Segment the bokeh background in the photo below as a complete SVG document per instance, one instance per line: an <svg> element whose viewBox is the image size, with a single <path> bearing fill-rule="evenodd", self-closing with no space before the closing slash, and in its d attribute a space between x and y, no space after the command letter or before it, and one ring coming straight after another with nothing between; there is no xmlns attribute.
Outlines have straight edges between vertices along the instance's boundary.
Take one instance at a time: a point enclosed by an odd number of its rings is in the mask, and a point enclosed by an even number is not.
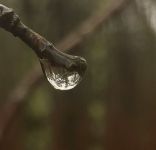
<svg viewBox="0 0 156 150"><path fill-rule="evenodd" d="M0 106L0 110L4 110L5 104L11 103L14 106L18 105L18 109L11 112L12 117L8 117L11 110L15 107L8 107L5 111L1 111L0 124L2 128L3 121L7 122L1 130L6 130L0 138L0 149L3 150L98 150L156 150L156 35L156 4L155 0L122 0L39 0L1 0L1 3L13 8L20 16L24 23L45 37L55 45L70 33L75 31L80 25L83 22L100 10L106 10L105 13L111 10L111 5L118 3L126 3L112 15L108 15L108 19L100 23L99 27L87 36L83 37L82 41L67 52L71 54L83 56L88 61L88 70L80 85L69 91L60 91L54 90L44 77L34 84L27 92L19 103L11 102L10 94L32 69L34 65L40 66L38 59L32 50L21 41L2 29L0 29ZM43 73L40 68L40 72L36 72L36 76ZM26 89L20 89L22 93ZM16 93L16 97L20 93ZM4 120L9 118L9 121ZM36 80L32 78L29 80ZM104 12L101 16L105 15Z"/></svg>

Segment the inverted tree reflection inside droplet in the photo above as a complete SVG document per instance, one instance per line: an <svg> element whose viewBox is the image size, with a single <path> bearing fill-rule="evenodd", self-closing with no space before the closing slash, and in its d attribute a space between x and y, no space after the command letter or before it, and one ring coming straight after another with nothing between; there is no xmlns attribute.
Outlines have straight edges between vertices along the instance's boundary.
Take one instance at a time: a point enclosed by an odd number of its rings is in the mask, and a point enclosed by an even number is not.
<svg viewBox="0 0 156 150"><path fill-rule="evenodd" d="M81 76L78 72L74 71L69 71L65 68L64 67L60 67L56 66L58 67L51 65L51 63L47 60L49 59L40 59L41 65L44 73L47 78L47 79L50 83L55 89L64 90L69 90L73 88L80 82L82 78Z"/></svg>

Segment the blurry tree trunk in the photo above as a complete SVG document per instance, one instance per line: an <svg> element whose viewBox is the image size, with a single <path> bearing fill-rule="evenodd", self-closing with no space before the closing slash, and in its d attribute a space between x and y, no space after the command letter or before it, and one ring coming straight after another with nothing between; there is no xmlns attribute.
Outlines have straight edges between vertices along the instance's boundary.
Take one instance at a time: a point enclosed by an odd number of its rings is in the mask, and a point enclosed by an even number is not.
<svg viewBox="0 0 156 150"><path fill-rule="evenodd" d="M90 139L89 126L90 128L89 121L89 120L84 110L84 102L82 105L82 103L79 96L77 95L78 98L76 99L71 95L73 94L67 94L68 96L69 101L63 101L65 96L59 96L57 100L56 107L54 115L53 126L54 127L53 130L54 139L53 140L54 144L52 149L61 150L61 149L68 150L84 150L88 149ZM70 96L70 100L69 98Z"/></svg>
<svg viewBox="0 0 156 150"><path fill-rule="evenodd" d="M107 125L105 141L106 149L109 150L148 150L152 150L156 149L155 141L156 137L156 120L154 116L156 115L156 66L155 68L156 60L156 41L155 36L150 27L149 24L144 16L139 10L137 6L133 0L130 6L118 16L113 20L113 26L112 33L109 39L110 43L110 54L112 61L112 75L109 80L108 99Z"/></svg>
<svg viewBox="0 0 156 150"><path fill-rule="evenodd" d="M9 126L7 131L6 131L4 136L3 137L3 138L0 143L0 149L3 150L18 150L23 149L22 141L21 139L23 138L22 131L23 131L21 127L21 115L19 115L19 116L15 118Z"/></svg>

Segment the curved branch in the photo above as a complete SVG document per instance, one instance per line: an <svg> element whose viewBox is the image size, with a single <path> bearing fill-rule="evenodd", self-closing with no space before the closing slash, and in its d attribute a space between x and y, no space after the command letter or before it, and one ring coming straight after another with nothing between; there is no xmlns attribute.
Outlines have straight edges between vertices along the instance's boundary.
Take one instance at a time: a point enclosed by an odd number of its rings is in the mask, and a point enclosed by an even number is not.
<svg viewBox="0 0 156 150"><path fill-rule="evenodd" d="M51 42L50 42L40 35L29 28L23 23L22 22L19 17L13 10L13 9L7 7L1 4L0 5L0 27L1 27L10 32L15 36L19 37L22 40L29 46L31 47L40 59L48 59L52 64L53 65L58 66L62 66L69 70L74 70L75 68L79 71L80 70L79 67L83 66L83 65L86 66L86 62L80 57L77 57L66 54L56 49ZM84 68L85 69L86 67L84 67Z"/></svg>
<svg viewBox="0 0 156 150"><path fill-rule="evenodd" d="M24 77L14 90L10 92L9 96L6 103L2 109L1 108L0 119L0 140L1 140L10 122L16 115L21 104L23 104L24 100L32 91L32 87L37 87L40 82L42 78L42 74L39 68L38 64L36 65L35 65L33 69L27 74ZM60 43L56 44L58 48L64 51L73 47L81 43L85 37L92 33L97 29L110 18L114 15L119 11L119 12L123 9L125 5L128 0L112 0L111 4L110 5L106 10L100 10L94 13L91 17L86 20L79 26L77 30L74 31L70 34L65 37Z"/></svg>

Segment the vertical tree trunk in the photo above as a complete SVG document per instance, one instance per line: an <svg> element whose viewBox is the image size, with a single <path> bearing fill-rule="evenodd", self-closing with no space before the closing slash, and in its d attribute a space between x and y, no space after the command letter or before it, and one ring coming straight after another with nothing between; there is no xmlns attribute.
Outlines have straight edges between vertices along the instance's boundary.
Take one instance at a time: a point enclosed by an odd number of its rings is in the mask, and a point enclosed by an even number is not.
<svg viewBox="0 0 156 150"><path fill-rule="evenodd" d="M134 0L129 7L121 14L117 17L115 23L117 30L113 31L113 36L110 37L111 44L112 64L112 75L110 79L110 83L108 93L108 100L107 127L105 140L106 148L108 150L143 150L152 150L156 149L156 145L154 143L156 136L155 137L156 128L155 124L156 124L155 116L156 112L156 101L155 103L156 95L156 73L155 62L156 52L155 53L156 46L155 41L155 37L147 21L142 14L138 10Z"/></svg>

